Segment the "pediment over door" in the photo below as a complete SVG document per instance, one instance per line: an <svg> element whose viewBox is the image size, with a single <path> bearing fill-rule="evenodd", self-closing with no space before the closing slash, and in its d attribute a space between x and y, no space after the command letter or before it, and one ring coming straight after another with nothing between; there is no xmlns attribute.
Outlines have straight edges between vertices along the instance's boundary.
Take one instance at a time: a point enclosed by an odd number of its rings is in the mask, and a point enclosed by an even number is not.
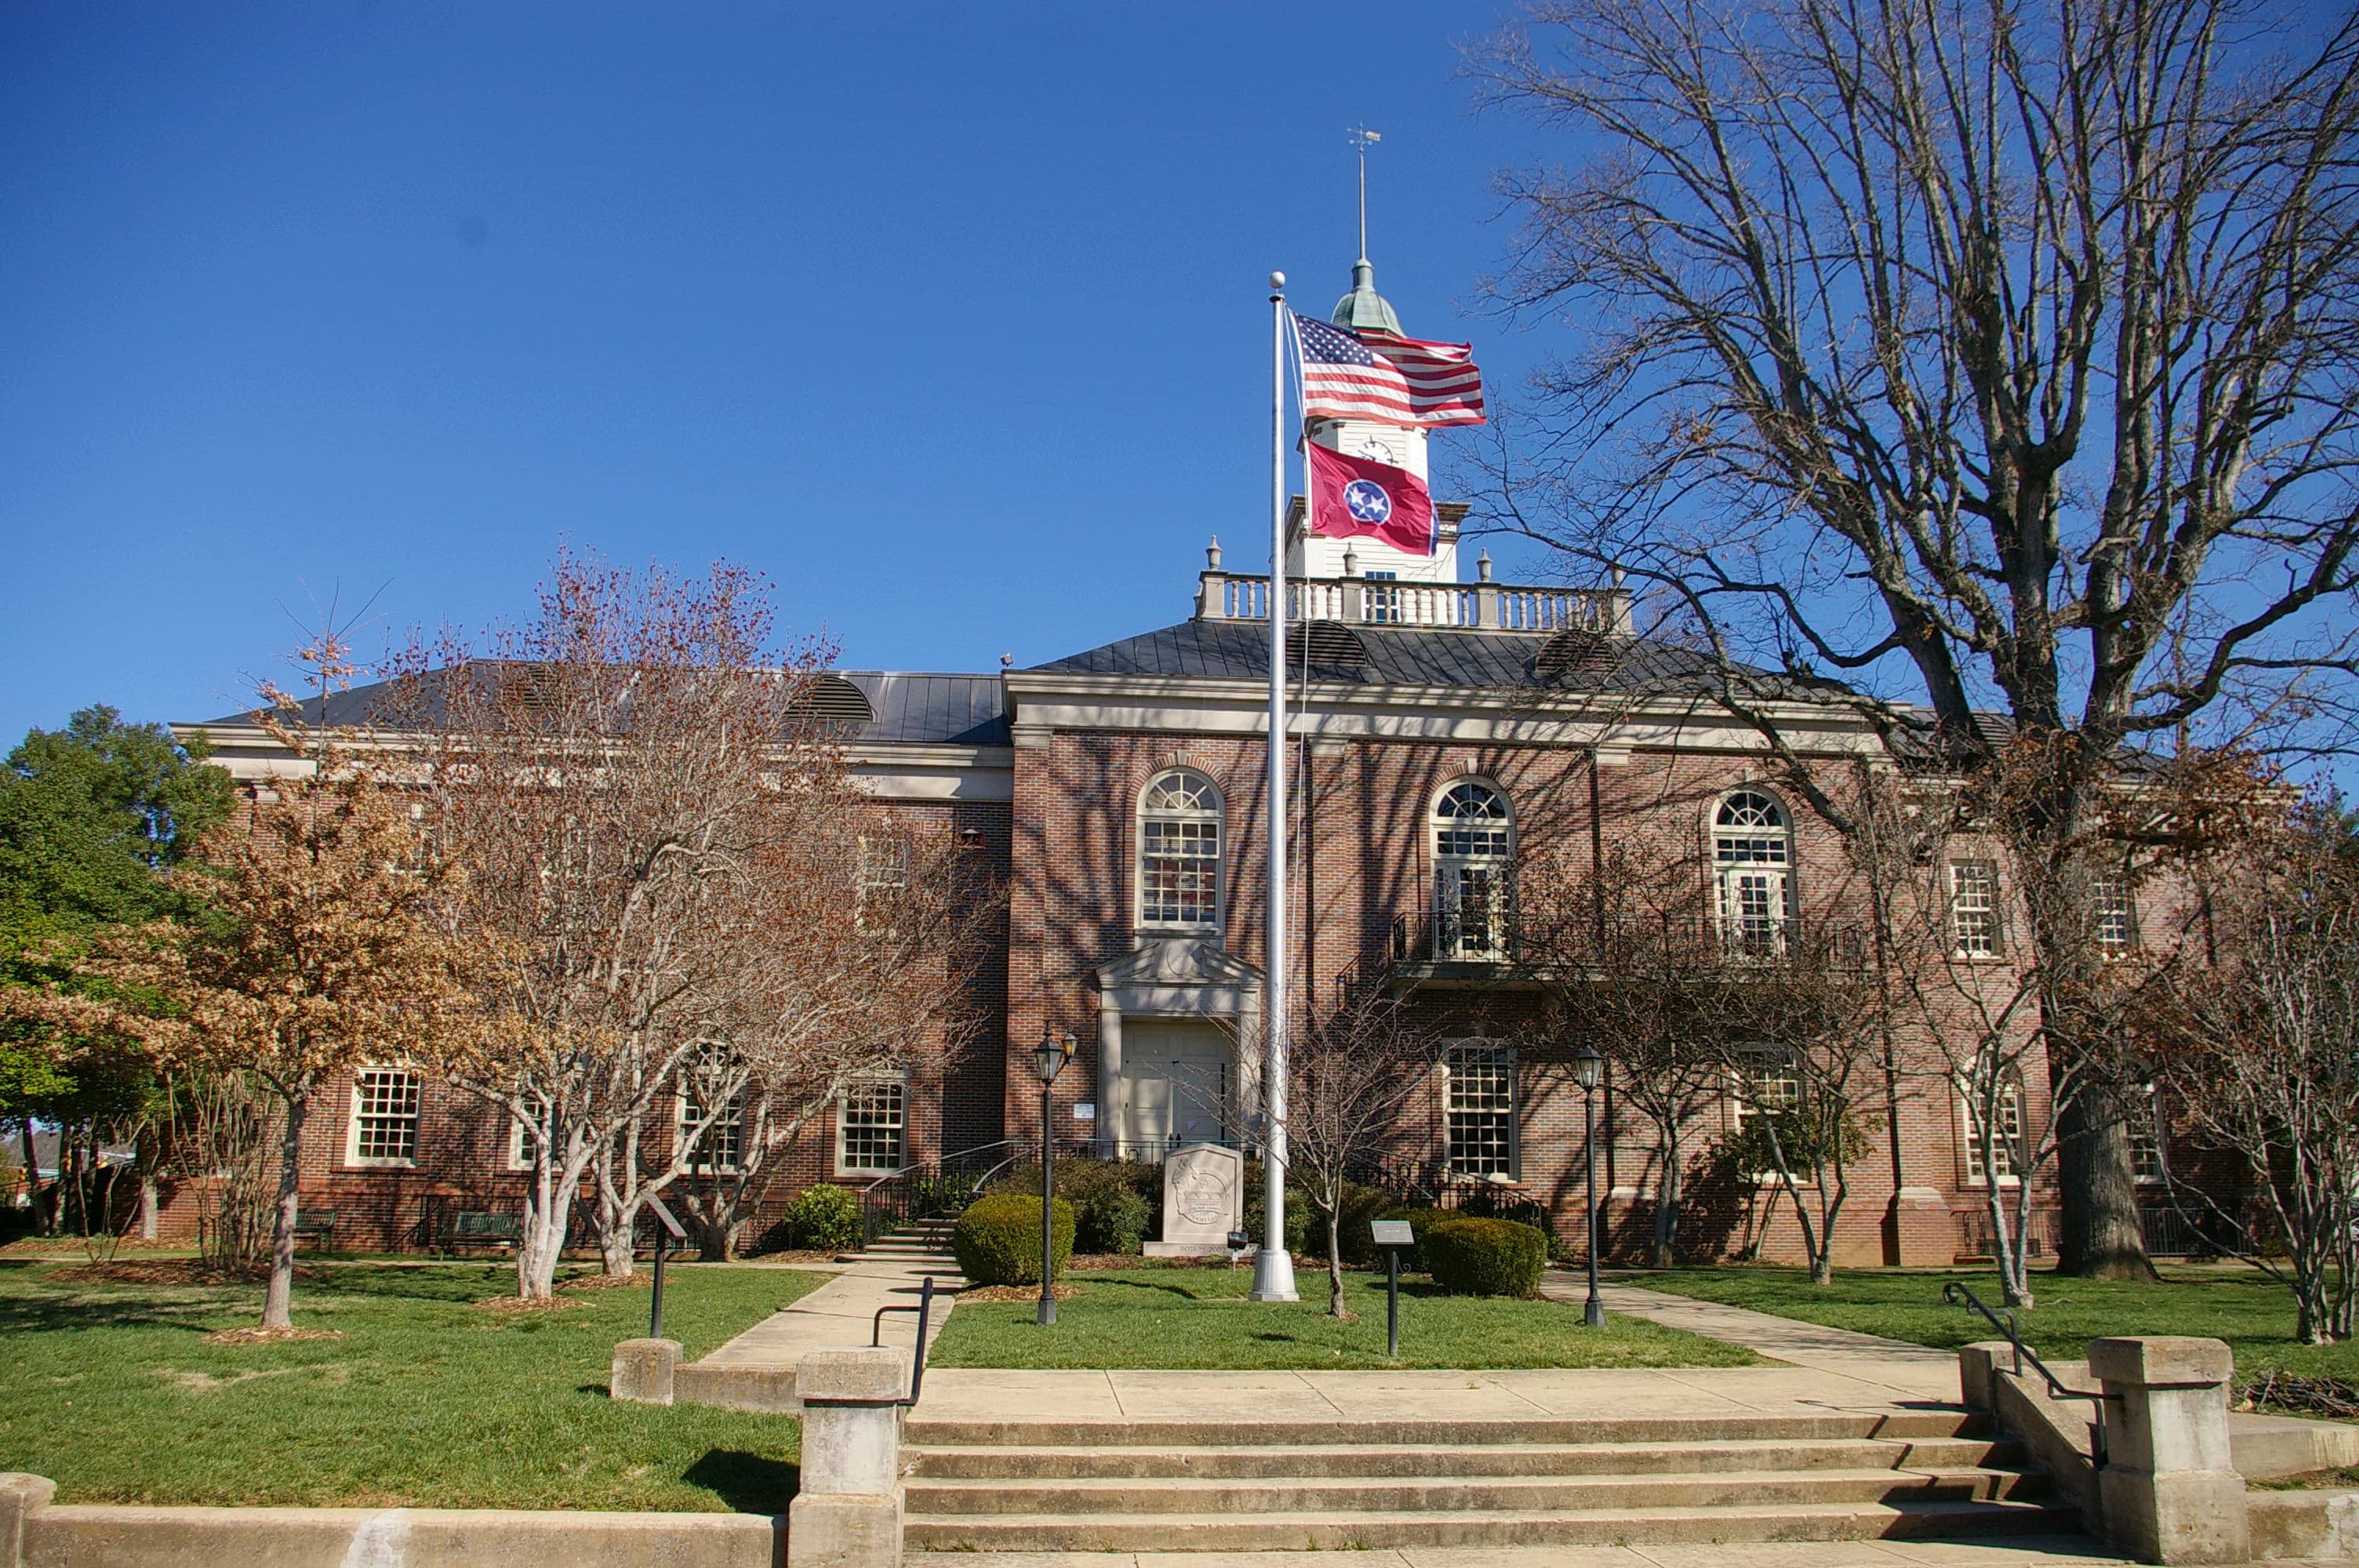
<svg viewBox="0 0 2359 1568"><path fill-rule="evenodd" d="M1103 997L1120 1013L1135 1016L1232 1017L1258 1008L1264 979L1262 970L1207 941L1191 937L1154 938L1096 967L1094 973Z"/></svg>

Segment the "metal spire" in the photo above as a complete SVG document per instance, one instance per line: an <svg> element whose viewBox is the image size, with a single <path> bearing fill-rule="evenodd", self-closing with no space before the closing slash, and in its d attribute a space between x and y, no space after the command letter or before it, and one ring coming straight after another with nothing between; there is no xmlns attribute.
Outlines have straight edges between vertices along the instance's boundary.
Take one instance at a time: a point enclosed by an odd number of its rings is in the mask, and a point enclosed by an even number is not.
<svg viewBox="0 0 2359 1568"><path fill-rule="evenodd" d="M1359 207L1359 261L1364 265L1369 260L1366 236L1366 153L1369 147L1382 141L1380 133L1367 128L1363 124L1351 127L1348 133L1350 144L1357 153Z"/></svg>

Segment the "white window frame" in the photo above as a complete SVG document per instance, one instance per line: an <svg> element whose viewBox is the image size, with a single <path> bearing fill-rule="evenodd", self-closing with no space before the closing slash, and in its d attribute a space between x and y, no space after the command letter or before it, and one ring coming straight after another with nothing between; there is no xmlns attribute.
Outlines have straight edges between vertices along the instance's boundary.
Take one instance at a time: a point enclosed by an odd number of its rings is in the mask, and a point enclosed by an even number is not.
<svg viewBox="0 0 2359 1568"><path fill-rule="evenodd" d="M2169 1179L2169 1150L2167 1130L2162 1121L2160 1098L2153 1084L2142 1086L2141 1105L2128 1131L2134 1184L2147 1186L2167 1185ZM2142 1131L2143 1141L2152 1152L2151 1172L2142 1173L2137 1169L2139 1162L2137 1156Z"/></svg>
<svg viewBox="0 0 2359 1568"><path fill-rule="evenodd" d="M363 1169L415 1169L421 1130L423 1076L413 1067L401 1064L369 1064L357 1068L353 1074L345 1142L345 1166ZM365 1127L370 1123L408 1123L408 1155L365 1154L362 1152ZM407 1110L384 1108L387 1102L365 1098L369 1081L390 1077L406 1081Z"/></svg>
<svg viewBox="0 0 2359 1568"><path fill-rule="evenodd" d="M707 1140L726 1128L734 1134L727 1141L732 1153L725 1161L704 1162L701 1150L690 1158L687 1168L691 1174L738 1174L743 1169L745 1125L748 1097L745 1087L741 1087L731 1098L731 1105L703 1130ZM690 1093L684 1088L674 1095L675 1125L674 1137L684 1144L690 1136L696 1111Z"/></svg>
<svg viewBox="0 0 2359 1568"><path fill-rule="evenodd" d="M883 1073L864 1076L845 1087L836 1097L833 1119L832 1159L834 1174L839 1177L893 1175L908 1168L909 1157L909 1084L907 1073ZM848 1126L845 1110L848 1097L855 1091L881 1087L891 1087L899 1090L898 1162L889 1167L852 1163L846 1157L846 1135Z"/></svg>
<svg viewBox="0 0 2359 1568"><path fill-rule="evenodd" d="M1791 1053L1769 1047L1746 1048L1743 1054L1762 1063L1761 1066L1747 1065L1731 1067L1727 1098L1731 1129L1739 1131L1746 1119L1772 1103L1759 1089L1772 1081L1790 1085L1790 1093L1777 1103L1799 1106L1802 1093L1802 1077ZM1773 1167L1745 1173L1756 1183L1779 1181L1778 1172ZM1793 1176L1799 1185L1814 1187L1817 1184L1812 1173L1799 1170Z"/></svg>
<svg viewBox="0 0 2359 1568"><path fill-rule="evenodd" d="M1426 816L1433 856L1433 949L1436 958L1494 962L1509 957L1516 910L1516 824L1512 798L1495 780L1480 776L1451 779L1433 798ZM1478 819L1444 814L1444 806L1463 790L1480 790L1496 802L1499 812L1496 833L1464 826ZM1480 914L1479 925L1485 934L1469 942L1470 924L1465 918L1468 882L1488 887L1489 910ZM1504 848L1468 849L1463 842L1475 834L1504 843ZM1444 919L1453 922L1455 935L1444 939ZM1451 849L1449 836L1460 835L1462 845Z"/></svg>
<svg viewBox="0 0 2359 1568"><path fill-rule="evenodd" d="M1985 856L1964 856L1948 860L1950 935L1952 957L1970 961L2004 959L2006 950L2004 886L1997 860ZM1969 881L1978 881L1982 885L1970 888Z"/></svg>
<svg viewBox="0 0 2359 1568"><path fill-rule="evenodd" d="M1715 915L1723 944L1752 947L1767 935L1766 952L1782 952L1797 907L1794 876L1795 847L1791 813L1777 795L1756 785L1747 784L1723 793L1713 803L1708 828L1711 838ZM1723 822L1722 818L1747 798L1766 806L1775 819L1768 823ZM1762 882L1777 908L1767 916L1745 909L1749 883Z"/></svg>
<svg viewBox="0 0 2359 1568"><path fill-rule="evenodd" d="M1452 1180L1473 1182L1521 1183L1521 1123L1522 1099L1520 1066L1516 1052L1495 1041L1479 1038L1450 1042L1443 1056L1443 1166ZM1506 1165L1503 1172L1462 1170L1457 1160L1452 1118L1462 1115L1505 1119ZM1480 1058L1483 1065L1503 1070L1506 1102L1504 1111L1489 1106L1461 1110L1455 1104L1464 1067L1473 1065L1472 1058Z"/></svg>
<svg viewBox="0 0 2359 1568"><path fill-rule="evenodd" d="M2000 1087L1997 1106L2001 1125L1996 1143L2006 1153L2008 1168L1997 1173L1997 1184L2003 1187L2018 1184L2022 1176L2015 1167L2026 1155L2024 1089L2020 1081L2011 1079ZM1962 1080L1954 1086L1958 1101L1962 1159L1966 1186L1982 1187L1989 1184L1982 1168L1981 1147L1974 1110L1977 1092L1969 1082ZM2011 1139L2006 1124L2013 1123Z"/></svg>
<svg viewBox="0 0 2359 1568"><path fill-rule="evenodd" d="M506 1148L506 1169L511 1173L529 1172L533 1167L527 1122L511 1111L508 1116Z"/></svg>
<svg viewBox="0 0 2359 1568"><path fill-rule="evenodd" d="M2140 943L2136 898L2126 874L2108 874L2096 877L2091 887L2091 926L2098 948L2107 959L2117 958L2136 949Z"/></svg>
<svg viewBox="0 0 2359 1568"><path fill-rule="evenodd" d="M1133 859L1135 928L1144 933L1181 933L1219 935L1224 930L1227 836L1225 822L1225 799L1218 785L1200 769L1183 766L1158 770L1140 792L1135 817L1136 848ZM1153 859L1170 862L1175 869L1193 866L1195 875L1209 871L1209 911L1203 918L1157 918L1149 916L1149 824L1201 828L1210 824L1212 852L1209 856L1158 855ZM1179 809L1150 805L1159 789L1170 781L1183 778L1196 781L1212 804L1207 807Z"/></svg>

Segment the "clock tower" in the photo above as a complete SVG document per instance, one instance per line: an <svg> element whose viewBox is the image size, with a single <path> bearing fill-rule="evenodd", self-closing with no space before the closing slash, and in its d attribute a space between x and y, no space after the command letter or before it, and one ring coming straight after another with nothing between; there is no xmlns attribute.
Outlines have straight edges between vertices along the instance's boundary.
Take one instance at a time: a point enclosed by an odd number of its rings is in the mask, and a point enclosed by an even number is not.
<svg viewBox="0 0 2359 1568"><path fill-rule="evenodd" d="M1299 535L1289 548L1287 568L1288 576L1337 579L1345 575L1345 554L1350 552L1353 570L1362 577L1392 577L1403 581L1453 582L1457 580L1455 511L1451 521L1437 523L1437 548L1432 556L1411 555L1373 538L1336 539ZM1422 481L1428 479L1428 432L1423 428L1358 420L1322 420L1312 425L1309 438L1329 449L1404 469ZM1339 301L1331 318L1335 325L1352 329L1374 329L1405 336L1395 309L1374 287L1372 264L1364 256L1353 265L1353 289Z"/></svg>

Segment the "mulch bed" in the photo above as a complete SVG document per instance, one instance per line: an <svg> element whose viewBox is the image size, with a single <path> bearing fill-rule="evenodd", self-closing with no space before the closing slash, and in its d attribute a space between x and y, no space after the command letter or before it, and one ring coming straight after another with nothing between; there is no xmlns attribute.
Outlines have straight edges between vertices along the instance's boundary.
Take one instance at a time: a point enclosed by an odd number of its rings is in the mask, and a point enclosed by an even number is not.
<svg viewBox="0 0 2359 1568"><path fill-rule="evenodd" d="M564 1292L585 1292L614 1289L649 1287L652 1281L651 1274L640 1273L621 1276L600 1273L579 1276L565 1281L556 1288Z"/></svg>
<svg viewBox="0 0 2359 1568"><path fill-rule="evenodd" d="M313 1328L246 1326L212 1332L202 1336L204 1342L216 1345L233 1346L281 1343L308 1340L341 1340L347 1337L342 1331Z"/></svg>
<svg viewBox="0 0 2359 1568"><path fill-rule="evenodd" d="M1040 1293L1038 1285L998 1285L967 1288L957 1292L960 1302L1037 1302ZM1081 1292L1082 1287L1060 1283L1053 1287L1054 1299L1060 1301L1071 1299Z"/></svg>
<svg viewBox="0 0 2359 1568"><path fill-rule="evenodd" d="M2236 1392L2234 1407L2239 1410L2277 1410L2307 1416L2321 1416L2345 1421L2359 1419L2359 1387L2347 1380L2328 1377L2305 1377L2272 1370L2244 1384Z"/></svg>
<svg viewBox="0 0 2359 1568"><path fill-rule="evenodd" d="M200 1259L186 1258L89 1263L49 1270L46 1277L57 1281L174 1286L213 1285L250 1283L267 1278L266 1270L250 1272L222 1268ZM297 1267L297 1279L318 1279L317 1271Z"/></svg>

